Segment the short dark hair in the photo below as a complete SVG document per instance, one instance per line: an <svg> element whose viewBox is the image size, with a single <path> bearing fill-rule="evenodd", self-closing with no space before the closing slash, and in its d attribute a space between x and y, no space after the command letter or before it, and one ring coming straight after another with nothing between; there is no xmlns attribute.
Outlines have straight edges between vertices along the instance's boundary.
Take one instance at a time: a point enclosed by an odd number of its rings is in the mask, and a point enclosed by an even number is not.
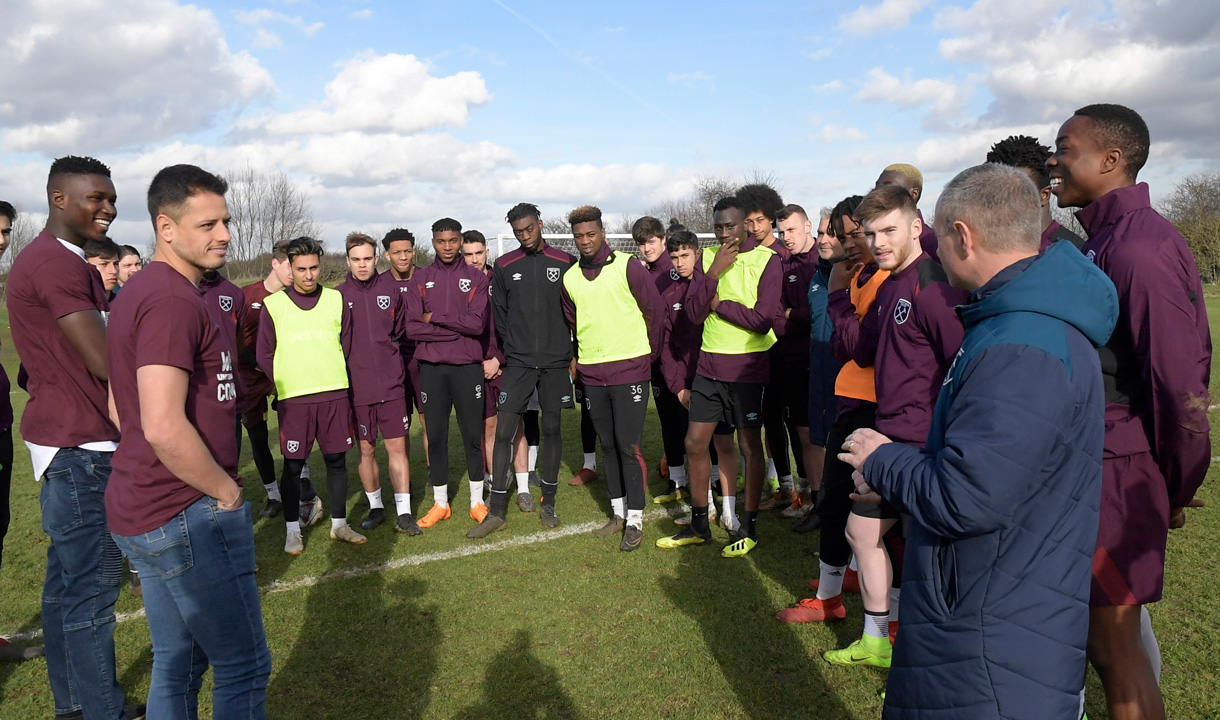
<svg viewBox="0 0 1220 720"><path fill-rule="evenodd" d="M118 245L119 249L118 258L120 261L130 256L135 256L140 257L139 251L134 247L130 245Z"/></svg>
<svg viewBox="0 0 1220 720"><path fill-rule="evenodd" d="M773 223L776 221L776 214L784 205L782 198L774 188L764 183L753 183L745 185L738 189L735 195L741 202L743 213L748 216L757 212L762 214Z"/></svg>
<svg viewBox="0 0 1220 720"><path fill-rule="evenodd" d="M830 220L830 225L836 238L841 242L845 239L845 231L842 220L844 216L854 218L857 210L864 197L860 195L854 195L846 198L835 205L831 211Z"/></svg>
<svg viewBox="0 0 1220 720"><path fill-rule="evenodd" d="M673 253L683 248L690 248L697 252L699 251L699 240L696 235L688 230L683 229L675 232L670 235L667 240L666 245L667 252Z"/></svg>
<svg viewBox="0 0 1220 720"><path fill-rule="evenodd" d="M8 217L10 223L15 222L17 213L15 207L10 203L6 201L0 201L0 216Z"/></svg>
<svg viewBox="0 0 1220 720"><path fill-rule="evenodd" d="M372 237L366 234L358 232L352 232L347 235L345 242L345 253L350 253L350 250L361 245L371 245L376 251L376 242Z"/></svg>
<svg viewBox="0 0 1220 720"><path fill-rule="evenodd" d="M986 156L986 162L1000 164L1023 169L1032 172L1040 189L1049 186L1050 182L1049 172L1045 164L1052 154L1051 148L1040 143L1037 138L1025 135L1013 135L994 144Z"/></svg>
<svg viewBox="0 0 1220 720"><path fill-rule="evenodd" d="M157 216L164 214L177 221L181 216L185 204L189 198L202 193L210 193L223 197L228 189L228 183L224 178L204 170L194 165L180 164L164 168L155 175L149 186L147 204L151 220L155 223Z"/></svg>
<svg viewBox="0 0 1220 720"><path fill-rule="evenodd" d="M795 204L788 204L779 209L776 213L775 220L777 222L786 220L794 214L799 214L807 220L809 219L809 216L802 206Z"/></svg>
<svg viewBox="0 0 1220 720"><path fill-rule="evenodd" d="M901 210L913 216L918 212L914 199L906 189L898 185L879 185L864 197L853 216L856 221L862 223L879 217L896 210Z"/></svg>
<svg viewBox="0 0 1220 720"><path fill-rule="evenodd" d="M449 231L461 234L462 228L461 223L452 218L446 217L438 220L432 224L431 228L432 234Z"/></svg>
<svg viewBox="0 0 1220 720"><path fill-rule="evenodd" d="M286 258L290 261L300 256L313 255L319 256L319 261L324 254L324 250L322 244L316 239L306 236L301 236L290 241L285 249Z"/></svg>
<svg viewBox="0 0 1220 720"><path fill-rule="evenodd" d="M667 239L677 232L687 230L687 227L679 222L676 218L671 218L665 232L665 236Z"/></svg>
<svg viewBox="0 0 1220 720"><path fill-rule="evenodd" d="M536 219L540 220L541 216L540 212L536 205L529 203L522 202L512 207L508 212L506 216L506 220L510 225L526 217L532 216Z"/></svg>
<svg viewBox="0 0 1220 720"><path fill-rule="evenodd" d="M573 228L577 224L589 222L596 222L599 227L603 227L601 210L595 206L589 205L583 205L569 212L568 221Z"/></svg>
<svg viewBox="0 0 1220 720"><path fill-rule="evenodd" d="M1136 111L1121 105L1113 104L1094 104L1076 110L1075 115L1089 118L1092 123L1092 137L1103 149L1118 148L1122 153L1128 178L1134 181L1147 160L1150 146L1150 134L1146 123Z"/></svg>
<svg viewBox="0 0 1220 720"><path fill-rule="evenodd" d="M414 235L408 230L404 228L395 228L387 232L382 240L382 245L384 250L388 251L392 243L398 241L409 241L413 249L416 243Z"/></svg>
<svg viewBox="0 0 1220 720"><path fill-rule="evenodd" d="M468 244L478 243L487 246L487 243L484 234L477 230L472 229L462 233L462 244Z"/></svg>
<svg viewBox="0 0 1220 720"><path fill-rule="evenodd" d="M282 239L273 244L271 253L273 258L280 261L287 260L287 248L291 240L287 239Z"/></svg>
<svg viewBox="0 0 1220 720"><path fill-rule="evenodd" d="M743 206L740 200L735 196L728 196L718 199L713 207L713 214L725 210L732 208L743 209Z"/></svg>
<svg viewBox="0 0 1220 720"><path fill-rule="evenodd" d="M651 238L656 237L664 238L666 234L665 229L659 219L651 216L645 216L636 220L633 224L631 230L632 237L637 245L642 245Z"/></svg>
<svg viewBox="0 0 1220 720"><path fill-rule="evenodd" d="M118 260L120 256L120 248L114 241L108 238L96 239L88 238L85 242L82 249L86 259L97 258Z"/></svg>
<svg viewBox="0 0 1220 720"><path fill-rule="evenodd" d="M108 178L112 176L110 168L95 158L84 156L68 156L58 158L53 161L48 176L48 188L56 177L70 175L101 175Z"/></svg>

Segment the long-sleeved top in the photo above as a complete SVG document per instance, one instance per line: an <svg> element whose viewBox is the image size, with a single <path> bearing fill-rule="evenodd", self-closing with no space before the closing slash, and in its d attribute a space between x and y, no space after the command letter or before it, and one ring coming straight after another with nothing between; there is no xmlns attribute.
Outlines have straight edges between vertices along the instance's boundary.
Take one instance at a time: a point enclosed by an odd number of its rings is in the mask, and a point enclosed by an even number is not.
<svg viewBox="0 0 1220 720"><path fill-rule="evenodd" d="M260 367L270 382L274 383L274 357L277 344L274 320L270 313L264 313L260 321L256 356ZM346 397L349 391L345 389L324 392L280 400L280 404L305 404L325 402ZM352 314L345 302L342 307L342 315L339 341L345 358L350 359L352 348ZM293 286L282 290L300 310L310 311L316 306L321 295L321 285L312 294L306 295L299 292Z"/></svg>
<svg viewBox="0 0 1220 720"><path fill-rule="evenodd" d="M365 406L403 398L405 377L398 339L404 335L406 310L405 293L400 293L396 283L389 272L377 274L362 282L350 274L336 289L342 294L352 320L352 351L348 358L349 390L353 406Z"/></svg>
<svg viewBox="0 0 1220 720"><path fill-rule="evenodd" d="M1115 332L1100 353L1106 385L1106 452L1109 457L1122 457L1151 450L1165 480L1164 488L1150 488L1150 492L1167 493L1171 508L1184 506L1194 495L1209 468L1211 453L1208 416L1211 340L1201 282L1194 260L1180 233L1150 206L1148 185L1142 183L1112 191L1076 213L1089 237L1082 250L1111 279L1118 290L1120 313Z"/></svg>
<svg viewBox="0 0 1220 720"><path fill-rule="evenodd" d="M924 219L921 211L917 211L919 219L921 220L923 228L919 237L921 249L939 264L938 249L938 239L933 226Z"/></svg>
<svg viewBox="0 0 1220 720"><path fill-rule="evenodd" d="M663 297L665 316L660 364L663 379L670 392L676 395L682 390L691 388L696 373L702 338L702 324L695 324L684 310L685 301L691 285L690 279L680 278L668 286Z"/></svg>
<svg viewBox="0 0 1220 720"><path fill-rule="evenodd" d="M506 366L529 368L567 368L572 358L571 331L563 315L561 297L563 273L576 261L573 255L543 244L532 253L519 248L497 259L492 276L492 303L499 342L506 358Z"/></svg>
<svg viewBox="0 0 1220 720"><path fill-rule="evenodd" d="M577 363L576 367L582 382L587 386L602 387L648 381L651 377L651 368L654 360L659 360L662 342L664 309L655 282L642 262L633 257L614 253L608 244L604 243L592 259L579 259L580 272L590 282L599 276L605 264L612 260L627 263L626 275L628 287L644 319L651 351L648 355L616 361L592 364ZM575 328L578 309L564 287L560 295L565 319L571 328ZM599 312L599 308L585 308L585 312ZM617 322L616 318L606 317L607 322Z"/></svg>
<svg viewBox="0 0 1220 720"><path fill-rule="evenodd" d="M484 358L479 339L485 329L488 311L488 283L485 274L467 264L460 256L447 265L438 260L414 273L410 290L406 294L406 333L416 341L415 359L424 362L458 365L481 363ZM432 313L428 323L422 320L423 313Z"/></svg>
<svg viewBox="0 0 1220 720"><path fill-rule="evenodd" d="M1065 240L1069 242L1079 249L1084 245L1085 240L1078 235L1064 227L1056 221L1052 220L1042 233L1040 247L1040 252L1045 252L1054 242Z"/></svg>
<svg viewBox="0 0 1220 720"><path fill-rule="evenodd" d="M751 308L735 301L721 301L714 312L723 319L740 327L763 335L772 330L775 318L780 312L780 281L782 273L781 259L769 249L760 247L750 236L740 245L739 255L749 252L771 253L771 257L760 276L757 287L757 300ZM712 380L725 382L766 383L770 381L770 364L767 351L733 355L700 351L697 374ZM719 280L697 271L692 278L684 309L692 323L701 326L712 311L711 304L716 294ZM733 265L724 272L733 272Z"/></svg>
<svg viewBox="0 0 1220 720"><path fill-rule="evenodd" d="M496 330L494 312L487 312L487 321L484 332L480 338L484 361L495 358L503 366L505 362L505 356L500 346ZM493 289L490 284L492 276L492 268L487 268L483 272L489 283L488 288L489 297Z"/></svg>
<svg viewBox="0 0 1220 720"><path fill-rule="evenodd" d="M774 326L778 340L777 345L786 367L798 372L806 372L810 362L809 351L811 315L808 290L821 262L816 250L811 250L803 254L790 253L782 261L781 312L777 315Z"/></svg>
<svg viewBox="0 0 1220 720"><path fill-rule="evenodd" d="M663 296L667 288L673 283L678 281L680 277L673 265L672 260L668 252L662 252L655 263L644 263L650 276L653 280L659 295Z"/></svg>

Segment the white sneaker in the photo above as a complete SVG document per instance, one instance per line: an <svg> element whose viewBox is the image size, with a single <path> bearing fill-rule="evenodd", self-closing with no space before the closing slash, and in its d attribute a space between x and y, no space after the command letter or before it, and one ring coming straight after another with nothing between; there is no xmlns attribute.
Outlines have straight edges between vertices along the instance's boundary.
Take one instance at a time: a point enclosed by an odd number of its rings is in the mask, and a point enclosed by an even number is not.
<svg viewBox="0 0 1220 720"><path fill-rule="evenodd" d="M721 516L719 524L723 529L731 534L735 533L740 527L740 523L735 516L726 514Z"/></svg>
<svg viewBox="0 0 1220 720"><path fill-rule="evenodd" d="M330 534L331 539L345 542L353 544L363 544L367 542L367 538L363 535L357 532L349 525L341 525L331 529Z"/></svg>
<svg viewBox="0 0 1220 720"><path fill-rule="evenodd" d="M288 530L284 549L286 553L293 555L300 555L303 551L304 547L302 535L300 531Z"/></svg>

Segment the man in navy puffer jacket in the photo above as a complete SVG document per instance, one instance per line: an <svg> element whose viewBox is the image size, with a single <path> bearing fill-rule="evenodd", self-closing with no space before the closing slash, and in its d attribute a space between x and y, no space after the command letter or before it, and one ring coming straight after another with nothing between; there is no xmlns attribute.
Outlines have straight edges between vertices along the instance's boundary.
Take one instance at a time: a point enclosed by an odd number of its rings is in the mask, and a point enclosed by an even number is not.
<svg viewBox="0 0 1220 720"><path fill-rule="evenodd" d="M1096 348L1107 342L1118 316L1114 285L1069 243L1057 244L1039 257L1040 222L1038 192L1021 171L990 163L964 171L946 186L935 213L940 259L953 285L971 292L968 304L957 308L967 335L943 384L925 450L891 442L871 429L849 435L840 457L857 468L857 496L863 500L885 498L911 518L904 565L903 624L895 644L884 718L1002 718L1075 719L1085 663L1092 559L1098 528L1104 428L1104 389Z"/></svg>

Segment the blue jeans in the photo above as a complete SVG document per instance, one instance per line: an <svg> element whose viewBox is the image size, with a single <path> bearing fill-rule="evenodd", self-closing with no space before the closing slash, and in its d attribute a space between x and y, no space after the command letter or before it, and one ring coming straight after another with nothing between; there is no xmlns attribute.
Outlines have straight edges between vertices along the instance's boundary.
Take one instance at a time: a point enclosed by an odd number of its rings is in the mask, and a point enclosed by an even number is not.
<svg viewBox="0 0 1220 720"><path fill-rule="evenodd" d="M209 663L213 670L213 719L218 720L261 720L266 718L265 700L271 665L261 612L261 603L255 576L255 551L250 503L231 511L220 511L215 500L205 495L161 527L139 536L113 536L139 574L154 656L151 684L147 704L147 717L162 720L195 720L198 716L198 694Z"/></svg>
<svg viewBox="0 0 1220 720"><path fill-rule="evenodd" d="M110 475L111 453L69 448L59 450L45 472L40 494L42 528L50 539L42 603L42 618L48 675L57 714L82 710L85 720L124 720L124 694L117 682L114 650L115 604L120 591L122 557L106 526L104 495Z"/></svg>

